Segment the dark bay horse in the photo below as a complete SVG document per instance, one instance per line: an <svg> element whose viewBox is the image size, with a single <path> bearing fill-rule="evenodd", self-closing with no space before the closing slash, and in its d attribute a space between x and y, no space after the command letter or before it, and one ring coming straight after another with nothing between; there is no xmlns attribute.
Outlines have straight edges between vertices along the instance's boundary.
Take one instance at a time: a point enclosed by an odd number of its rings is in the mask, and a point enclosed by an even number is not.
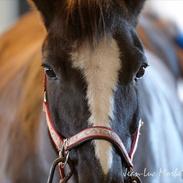
<svg viewBox="0 0 183 183"><path fill-rule="evenodd" d="M183 136L181 131L182 127L182 113L179 101L176 96L176 89L174 85L174 79L171 74L157 58L147 51L147 59L151 67L147 69L143 79L139 80L144 74L144 70L147 64L142 46L135 32L136 18L142 6L143 1L137 1L133 3L125 1L109 1L105 2L101 1L77 1L36 1L36 5L41 12L44 19L47 31L43 29L34 14L24 17L19 24L2 38L0 44L1 81L0 88L0 130L1 134L0 147L0 183L7 183L41 183L46 181L51 163L57 156L47 131L45 115L42 111L43 89L43 74L40 66L41 54L41 46L46 36L43 48L43 65L48 78L47 84L48 98L50 105L50 110L58 132L66 137L74 134L91 125L101 125L111 127L123 140L125 146L129 151L131 143L131 136L136 130L141 117L144 123L134 163L136 172L141 173L142 182L159 182L168 183L181 182L181 172L183 168L182 157L183 147L182 143ZM125 164L114 147L106 141L96 141L84 144L71 152L70 157L74 165L74 171L71 182L125 182ZM166 175L177 170L177 176ZM143 174L144 169L150 172L150 176ZM66 4L69 10L64 12Z"/></svg>

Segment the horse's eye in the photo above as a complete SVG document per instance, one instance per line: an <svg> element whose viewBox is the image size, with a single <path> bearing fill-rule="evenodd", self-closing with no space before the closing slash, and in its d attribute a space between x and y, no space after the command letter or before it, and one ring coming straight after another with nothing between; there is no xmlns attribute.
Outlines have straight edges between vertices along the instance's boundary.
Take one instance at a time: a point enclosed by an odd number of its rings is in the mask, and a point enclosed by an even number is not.
<svg viewBox="0 0 183 183"><path fill-rule="evenodd" d="M145 69L149 66L147 65L149 64L145 63L143 64L142 64L136 75L136 80L140 79L144 76L145 72Z"/></svg>
<svg viewBox="0 0 183 183"><path fill-rule="evenodd" d="M48 77L52 79L56 79L57 77L53 69L50 67L46 65L43 65L44 69L45 72Z"/></svg>

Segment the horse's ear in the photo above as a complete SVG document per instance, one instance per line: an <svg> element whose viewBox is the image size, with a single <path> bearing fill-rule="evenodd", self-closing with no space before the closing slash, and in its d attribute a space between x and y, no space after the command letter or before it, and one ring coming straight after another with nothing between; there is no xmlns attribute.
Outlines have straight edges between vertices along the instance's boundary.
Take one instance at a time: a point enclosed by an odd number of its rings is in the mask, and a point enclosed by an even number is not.
<svg viewBox="0 0 183 183"><path fill-rule="evenodd" d="M127 7L128 11L130 15L134 20L135 22L136 20L136 19L141 11L146 0L125 0L125 3Z"/></svg>
<svg viewBox="0 0 183 183"><path fill-rule="evenodd" d="M42 16L46 27L48 28L50 24L51 23L54 16L55 8L54 3L55 5L55 0L28 0L30 3L31 4L36 7L41 14Z"/></svg>

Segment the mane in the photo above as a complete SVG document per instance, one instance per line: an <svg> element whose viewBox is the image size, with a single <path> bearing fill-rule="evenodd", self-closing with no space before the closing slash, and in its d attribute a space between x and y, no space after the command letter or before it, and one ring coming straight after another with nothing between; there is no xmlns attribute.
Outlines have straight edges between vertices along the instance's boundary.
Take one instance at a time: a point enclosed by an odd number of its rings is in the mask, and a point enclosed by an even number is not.
<svg viewBox="0 0 183 183"><path fill-rule="evenodd" d="M89 40L90 44L94 43L99 40L101 37L113 35L120 30L120 27L127 23L132 26L136 25L137 18L144 4L145 0L135 0L131 1L127 0L53 0L27 0L38 10L42 16L46 27L48 31L53 36L60 36L64 39L72 42L76 40L80 42L87 40Z"/></svg>
<svg viewBox="0 0 183 183"><path fill-rule="evenodd" d="M61 2L62 3L58 2L57 6L57 15L54 22L52 26L54 33L56 29L62 32L64 37L68 40L89 40L90 42L94 42L98 41L101 37L113 34L114 27L120 24L121 20L121 16L127 17L127 11L124 0L70 0L66 0L65 3ZM62 10L59 8L62 7Z"/></svg>

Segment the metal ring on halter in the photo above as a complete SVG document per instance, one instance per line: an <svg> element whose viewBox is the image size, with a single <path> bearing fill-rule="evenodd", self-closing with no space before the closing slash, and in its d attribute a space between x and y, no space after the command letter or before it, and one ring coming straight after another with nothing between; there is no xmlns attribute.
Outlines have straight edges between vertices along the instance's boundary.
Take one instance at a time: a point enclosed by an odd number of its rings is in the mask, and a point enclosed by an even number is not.
<svg viewBox="0 0 183 183"><path fill-rule="evenodd" d="M67 139L65 139L63 145L62 145L60 150L59 153L59 157L63 158L66 160L64 162L60 162L61 168L64 168L66 165L68 161L69 157L69 151L67 151L65 150L65 146L67 142Z"/></svg>
<svg viewBox="0 0 183 183"><path fill-rule="evenodd" d="M53 182L53 178L54 176L55 170L58 164L59 165L61 163L63 163L64 168L67 163L68 163L69 153L68 153L66 157L60 157L55 160L54 161L52 165L50 170L48 179L47 183L52 183ZM67 181L72 175L72 173L73 171L71 167L71 172L67 175L69 176L67 176L63 179L63 183L66 179Z"/></svg>
<svg viewBox="0 0 183 183"><path fill-rule="evenodd" d="M63 157L65 160L64 162L60 162L59 165L60 163L61 168L64 168L68 162L69 156L69 152L67 152L65 157ZM59 156L61 157L63 156Z"/></svg>
<svg viewBox="0 0 183 183"><path fill-rule="evenodd" d="M57 167L57 165L61 164L61 168L64 168L68 162L69 158L69 151L65 151L65 146L66 140L65 140L59 152L59 158L58 158L55 160L54 161L51 167L47 183L52 183L53 181L53 179L56 167ZM66 179L67 180L72 176L71 173L63 179L63 181L64 183Z"/></svg>
<svg viewBox="0 0 183 183"><path fill-rule="evenodd" d="M54 161L51 167L48 178L47 183L52 183L53 181L55 170L58 164L62 162L63 160L64 162L64 158L60 157L55 160Z"/></svg>
<svg viewBox="0 0 183 183"><path fill-rule="evenodd" d="M59 151L59 156L64 156L65 152L66 154L65 146L66 148L67 139L65 139L64 138L63 143Z"/></svg>

